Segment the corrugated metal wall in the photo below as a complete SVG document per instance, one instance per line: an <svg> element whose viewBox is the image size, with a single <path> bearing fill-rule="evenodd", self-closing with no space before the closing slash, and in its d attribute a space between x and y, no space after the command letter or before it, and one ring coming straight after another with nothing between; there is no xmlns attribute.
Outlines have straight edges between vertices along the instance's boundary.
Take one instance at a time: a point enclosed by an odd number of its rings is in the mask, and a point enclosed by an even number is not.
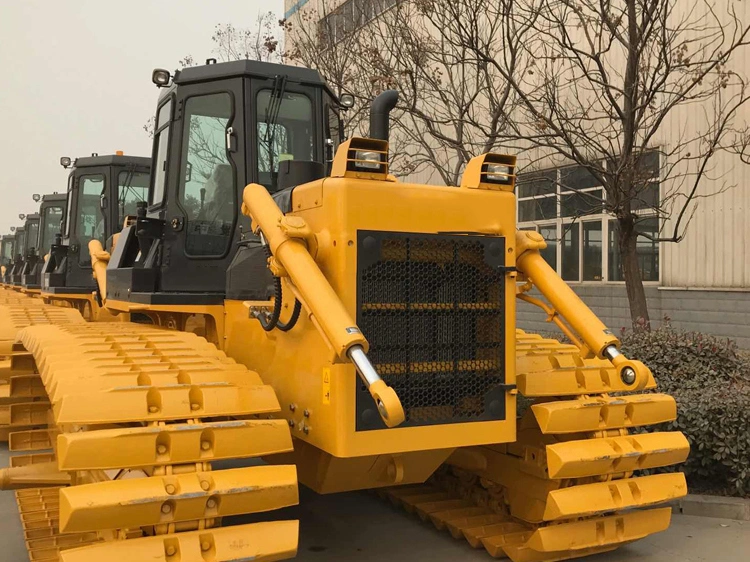
<svg viewBox="0 0 750 562"><path fill-rule="evenodd" d="M697 209L687 229L684 240L677 244L662 244L662 284L669 287L750 288L750 221L748 215L750 208L750 166L741 163L735 154L718 153L714 156L710 171L697 192L702 195L716 194L697 200ZM682 136L688 138L705 131L713 111L712 104L683 106L677 109L672 117L663 127L661 141L668 147ZM733 9L745 26L750 25L750 7L747 2L725 0L714 3L717 14L726 14L727 7ZM746 47L734 54L728 66L746 79L750 78L750 48ZM750 123L750 105L746 104L738 115L740 123ZM694 2L683 2L679 10L683 11ZM667 222L665 232L671 232L672 222ZM684 14L673 14L678 18ZM685 192L689 186L681 190Z"/></svg>

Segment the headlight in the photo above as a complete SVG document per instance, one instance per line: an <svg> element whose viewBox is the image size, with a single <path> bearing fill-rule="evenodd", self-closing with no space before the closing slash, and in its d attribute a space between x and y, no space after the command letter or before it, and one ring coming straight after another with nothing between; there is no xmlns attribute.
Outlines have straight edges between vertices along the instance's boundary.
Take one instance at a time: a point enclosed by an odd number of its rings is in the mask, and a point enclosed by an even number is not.
<svg viewBox="0 0 750 562"><path fill-rule="evenodd" d="M152 82L159 87L164 87L168 86L171 78L170 72L167 70L158 68L153 70L152 75Z"/></svg>
<svg viewBox="0 0 750 562"><path fill-rule="evenodd" d="M382 164L381 153L377 152L361 150L357 150L355 153L355 162L354 164L357 169L370 170L378 171Z"/></svg>
<svg viewBox="0 0 750 562"><path fill-rule="evenodd" d="M486 172L485 177L486 181L495 183L508 184L512 183L512 172L510 167L504 164L494 163L486 163Z"/></svg>

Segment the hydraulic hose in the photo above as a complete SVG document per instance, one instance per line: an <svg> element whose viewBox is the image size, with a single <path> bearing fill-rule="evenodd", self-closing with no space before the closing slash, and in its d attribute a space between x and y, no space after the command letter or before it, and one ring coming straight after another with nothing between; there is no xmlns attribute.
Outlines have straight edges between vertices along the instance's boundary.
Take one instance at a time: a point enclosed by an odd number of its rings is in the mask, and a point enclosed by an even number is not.
<svg viewBox="0 0 750 562"><path fill-rule="evenodd" d="M270 318L267 320L263 313L255 314L262 327L265 331L269 332L276 328L283 332L287 332L294 328L299 318L301 311L301 302L295 298L295 303L291 318L285 323L280 321L283 298L283 291L280 277L274 275L274 307ZM264 247L268 258L272 257L272 253L269 246L265 245Z"/></svg>

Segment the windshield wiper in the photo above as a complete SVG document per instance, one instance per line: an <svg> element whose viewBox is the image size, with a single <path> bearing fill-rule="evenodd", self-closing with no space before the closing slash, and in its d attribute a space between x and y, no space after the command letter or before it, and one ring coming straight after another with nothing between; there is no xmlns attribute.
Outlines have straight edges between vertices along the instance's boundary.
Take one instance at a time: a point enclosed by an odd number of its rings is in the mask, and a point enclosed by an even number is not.
<svg viewBox="0 0 750 562"><path fill-rule="evenodd" d="M276 192L278 173L274 165L274 141L278 117L286 87L286 76L276 75L274 79L274 83L269 102L266 107L264 122L265 121L266 127L264 139L268 152L269 168L271 180L271 192Z"/></svg>

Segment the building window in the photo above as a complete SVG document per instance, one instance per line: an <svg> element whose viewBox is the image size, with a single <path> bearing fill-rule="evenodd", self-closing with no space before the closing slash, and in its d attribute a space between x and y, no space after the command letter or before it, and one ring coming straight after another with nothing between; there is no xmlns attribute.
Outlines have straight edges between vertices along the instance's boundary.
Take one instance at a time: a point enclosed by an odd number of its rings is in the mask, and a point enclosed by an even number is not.
<svg viewBox="0 0 750 562"><path fill-rule="evenodd" d="M624 282L618 241L617 222L604 208L606 193L594 176L585 167L570 166L561 168L522 174L517 184L519 230L537 230L547 241L547 248L541 252L546 261L568 282ZM659 203L659 152L650 152L643 156L638 181L644 183L644 188L633 201L632 206L638 217L636 224L637 232L656 237L659 232L659 221L656 209ZM655 282L659 281L659 243L640 235L637 240L637 255L643 281Z"/></svg>
<svg viewBox="0 0 750 562"><path fill-rule="evenodd" d="M319 23L319 36L328 39L329 44L334 44L340 41L348 34L363 26L383 12L394 6L398 0L347 0L332 12L321 19Z"/></svg>

